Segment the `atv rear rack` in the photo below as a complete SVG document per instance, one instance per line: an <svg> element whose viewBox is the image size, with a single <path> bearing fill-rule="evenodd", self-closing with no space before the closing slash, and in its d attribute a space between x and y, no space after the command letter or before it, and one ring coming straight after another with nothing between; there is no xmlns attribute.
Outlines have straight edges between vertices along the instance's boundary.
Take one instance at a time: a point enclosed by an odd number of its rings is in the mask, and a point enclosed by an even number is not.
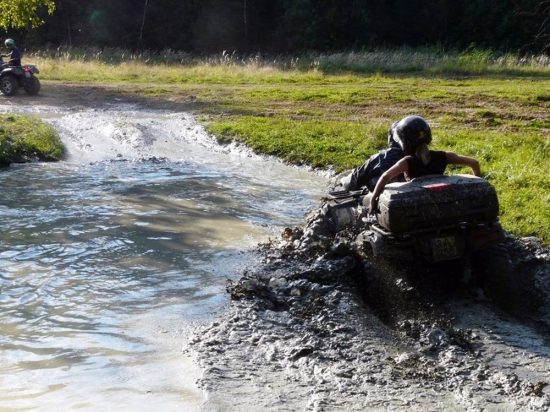
<svg viewBox="0 0 550 412"><path fill-rule="evenodd" d="M330 192L327 194L327 198L331 200L336 200L354 198L358 198L363 195L364 195L368 192L367 188L362 190L350 191L343 190L339 191L334 191Z"/></svg>

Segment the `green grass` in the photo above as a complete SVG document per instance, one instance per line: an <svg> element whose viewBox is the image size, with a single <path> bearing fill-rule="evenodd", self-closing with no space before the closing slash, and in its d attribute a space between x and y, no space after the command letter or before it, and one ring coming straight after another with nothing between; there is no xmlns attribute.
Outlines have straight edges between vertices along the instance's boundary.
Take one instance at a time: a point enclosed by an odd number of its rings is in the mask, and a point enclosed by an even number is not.
<svg viewBox="0 0 550 412"><path fill-rule="evenodd" d="M341 168L350 168L362 163L365 159L365 153L375 152L386 140L386 126L365 125L353 122L326 120L322 119L298 121L288 118L284 118L249 116L234 116L229 121L220 120L209 125L207 130L217 136L220 143L226 143L236 139L241 141L251 147L259 153L277 156L288 162L299 165L307 165L317 168L326 168L336 164Z"/></svg>
<svg viewBox="0 0 550 412"><path fill-rule="evenodd" d="M497 189L501 205L501 219L506 230L521 236L534 235L550 243L550 195L547 173L550 168L549 143L550 133L550 59L547 55L525 56L478 50L444 52L436 49L417 50L403 49L319 55L263 57L259 56L240 57L234 54L197 58L189 55L167 52L160 55L133 55L114 50L100 51L79 51L69 50L40 53L27 57L40 67L45 90L54 89L69 81L104 88L108 97L117 94L151 106L164 103L164 107L193 111L221 143L233 140L243 142L257 152L274 155L293 163L340 172L359 165L373 153L386 146L386 134L391 123L409 114L420 114L431 123L434 135L433 148L452 150L479 158L483 173ZM451 169L452 172L468 172L463 169Z"/></svg>
<svg viewBox="0 0 550 412"><path fill-rule="evenodd" d="M243 56L233 53L226 53L210 56L197 56L166 50L161 53L130 53L126 50L90 48L86 49L66 49L44 50L34 53L26 53L26 60L41 65L43 78L54 80L92 81L105 82L130 81L140 84L152 83L182 84L264 84L284 83L306 84L324 82L326 75L338 75L328 83L345 83L354 84L372 81L371 76L381 74L436 76L462 76L483 75L547 77L550 73L550 57L546 55L524 55L473 49L465 51L443 50L434 47L422 49L373 50L369 51L319 54L303 54L299 56L263 56L259 54Z"/></svg>
<svg viewBox="0 0 550 412"><path fill-rule="evenodd" d="M24 162L33 159L37 159L45 161L53 161L62 159L64 154L64 147L55 129L46 123L38 119L25 116L0 114L0 164L7 165L11 163Z"/></svg>

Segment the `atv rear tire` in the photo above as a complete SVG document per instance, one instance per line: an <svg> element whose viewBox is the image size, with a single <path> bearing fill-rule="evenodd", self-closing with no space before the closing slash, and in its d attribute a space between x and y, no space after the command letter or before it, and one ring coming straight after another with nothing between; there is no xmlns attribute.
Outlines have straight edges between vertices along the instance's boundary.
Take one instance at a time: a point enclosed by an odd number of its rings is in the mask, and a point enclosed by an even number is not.
<svg viewBox="0 0 550 412"><path fill-rule="evenodd" d="M25 88L25 92L29 95L33 96L38 94L40 90L41 86L40 82L39 82L38 78L34 77L31 77L29 81L29 82L26 83Z"/></svg>
<svg viewBox="0 0 550 412"><path fill-rule="evenodd" d="M0 81L0 90L4 95L9 96L13 96L17 94L19 88L19 84L15 76L11 75L7 75L3 77L2 77Z"/></svg>

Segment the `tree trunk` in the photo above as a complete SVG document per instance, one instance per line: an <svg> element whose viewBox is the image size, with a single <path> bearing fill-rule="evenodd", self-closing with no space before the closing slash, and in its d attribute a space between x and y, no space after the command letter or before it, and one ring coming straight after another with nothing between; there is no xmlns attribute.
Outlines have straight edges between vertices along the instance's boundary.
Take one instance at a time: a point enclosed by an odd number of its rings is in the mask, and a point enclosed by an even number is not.
<svg viewBox="0 0 550 412"><path fill-rule="evenodd" d="M136 48L138 52L143 38L143 32L146 19L146 13L148 4L148 0L145 0L145 2L143 12L142 22L140 30L140 34Z"/></svg>
<svg viewBox="0 0 550 412"><path fill-rule="evenodd" d="M249 44L248 39L248 34L247 15L247 0L243 0L243 12L244 22L245 42L245 49L248 53L248 48Z"/></svg>

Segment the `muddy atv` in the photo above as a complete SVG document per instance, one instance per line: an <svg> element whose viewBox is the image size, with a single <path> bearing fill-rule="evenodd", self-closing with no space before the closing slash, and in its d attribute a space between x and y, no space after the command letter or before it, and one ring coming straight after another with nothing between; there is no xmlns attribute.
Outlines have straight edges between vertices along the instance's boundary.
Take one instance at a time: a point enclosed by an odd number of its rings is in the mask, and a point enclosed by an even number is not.
<svg viewBox="0 0 550 412"><path fill-rule="evenodd" d="M20 88L24 88L25 92L29 95L36 95L39 93L41 85L39 80L34 76L40 72L37 67L33 65L13 66L9 66L2 60L0 60L0 91L6 96L15 96L18 92Z"/></svg>
<svg viewBox="0 0 550 412"><path fill-rule="evenodd" d="M410 262L416 266L422 262L428 267L444 262L451 262L447 267L460 267L461 273L473 274L483 286L486 295L496 301L508 301L514 288L514 276L506 250L501 246L505 239L505 234L498 220L499 208L498 198L494 188L487 180L469 175L457 175L452 176L432 175L414 179L409 182L388 184L380 196L375 216L369 216L367 207L370 203L370 194L366 192L329 192L328 213L334 230L339 231L345 228L357 233L358 250L368 258Z"/></svg>

